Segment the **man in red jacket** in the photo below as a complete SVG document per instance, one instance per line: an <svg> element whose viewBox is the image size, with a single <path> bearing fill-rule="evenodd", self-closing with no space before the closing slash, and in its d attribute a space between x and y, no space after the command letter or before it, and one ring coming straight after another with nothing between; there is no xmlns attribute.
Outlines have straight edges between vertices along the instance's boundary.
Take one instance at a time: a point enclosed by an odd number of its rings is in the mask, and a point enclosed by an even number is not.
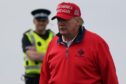
<svg viewBox="0 0 126 84"><path fill-rule="evenodd" d="M76 4L72 3L63 2L59 4L57 10L57 14L51 19L57 19L57 21L59 32L54 38L51 42L49 46L45 57L43 66L41 70L40 80L40 84L118 84L118 81L114 64L112 57L110 53L109 48L107 44L100 36L95 33L89 31L82 26L83 22L83 20L81 17L81 13L80 9Z"/></svg>

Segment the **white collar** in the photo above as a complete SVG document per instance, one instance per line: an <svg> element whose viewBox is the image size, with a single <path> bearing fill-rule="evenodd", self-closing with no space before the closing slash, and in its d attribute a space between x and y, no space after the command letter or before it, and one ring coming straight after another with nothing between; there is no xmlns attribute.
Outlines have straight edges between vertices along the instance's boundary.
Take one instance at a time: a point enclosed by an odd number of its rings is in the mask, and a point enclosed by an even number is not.
<svg viewBox="0 0 126 84"><path fill-rule="evenodd" d="M63 39L63 35L62 38L63 42L67 44L67 47L71 47L70 46L73 42L76 37L76 36L71 40L69 41L65 41L64 37Z"/></svg>

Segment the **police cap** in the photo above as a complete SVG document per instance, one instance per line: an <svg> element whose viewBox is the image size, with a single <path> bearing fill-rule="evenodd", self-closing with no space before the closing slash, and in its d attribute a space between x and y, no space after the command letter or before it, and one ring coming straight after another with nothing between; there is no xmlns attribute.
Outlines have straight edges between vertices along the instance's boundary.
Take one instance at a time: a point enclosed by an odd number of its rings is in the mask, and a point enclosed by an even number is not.
<svg viewBox="0 0 126 84"><path fill-rule="evenodd" d="M33 10L31 13L35 19L40 19L44 20L48 19L48 17L51 13L51 11L47 9L35 9L37 10Z"/></svg>

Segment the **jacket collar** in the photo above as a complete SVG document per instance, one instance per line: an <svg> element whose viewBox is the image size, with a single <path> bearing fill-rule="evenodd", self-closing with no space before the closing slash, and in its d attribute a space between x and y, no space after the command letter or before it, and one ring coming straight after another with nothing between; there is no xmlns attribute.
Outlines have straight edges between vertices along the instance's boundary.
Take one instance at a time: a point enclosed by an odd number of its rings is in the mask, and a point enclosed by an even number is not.
<svg viewBox="0 0 126 84"><path fill-rule="evenodd" d="M82 26L79 28L79 32L75 39L74 39L73 43L77 43L81 42L81 41L83 38L85 32L85 28L86 27ZM64 43L62 39L62 35L59 33L57 34L56 34L59 38L58 37L57 43L64 44L66 45L66 43Z"/></svg>

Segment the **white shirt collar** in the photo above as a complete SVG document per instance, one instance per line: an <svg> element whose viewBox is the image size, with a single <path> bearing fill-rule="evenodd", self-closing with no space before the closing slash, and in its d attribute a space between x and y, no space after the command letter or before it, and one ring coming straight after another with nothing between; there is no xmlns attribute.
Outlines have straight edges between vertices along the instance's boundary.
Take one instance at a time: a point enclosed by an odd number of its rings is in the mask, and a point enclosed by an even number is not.
<svg viewBox="0 0 126 84"><path fill-rule="evenodd" d="M67 47L71 47L70 46L73 42L76 37L76 36L71 40L69 41L65 41L64 37L63 39L63 35L62 38L63 42L67 44Z"/></svg>

